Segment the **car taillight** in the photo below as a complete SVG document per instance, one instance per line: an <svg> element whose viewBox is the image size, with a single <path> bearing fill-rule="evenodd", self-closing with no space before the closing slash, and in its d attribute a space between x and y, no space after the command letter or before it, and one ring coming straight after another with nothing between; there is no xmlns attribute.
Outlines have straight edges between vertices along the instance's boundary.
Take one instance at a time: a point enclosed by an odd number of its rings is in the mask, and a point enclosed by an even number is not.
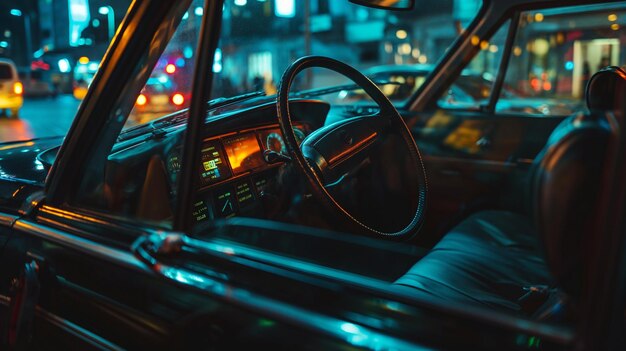
<svg viewBox="0 0 626 351"><path fill-rule="evenodd" d="M15 82L13 85L13 92L18 95L21 95L23 92L23 86L21 82Z"/></svg>
<svg viewBox="0 0 626 351"><path fill-rule="evenodd" d="M147 98L144 94L140 94L137 98L136 103L139 106L144 106L147 102Z"/></svg>
<svg viewBox="0 0 626 351"><path fill-rule="evenodd" d="M175 105L179 106L183 104L185 100L183 95L179 93L177 93L172 96L172 101Z"/></svg>

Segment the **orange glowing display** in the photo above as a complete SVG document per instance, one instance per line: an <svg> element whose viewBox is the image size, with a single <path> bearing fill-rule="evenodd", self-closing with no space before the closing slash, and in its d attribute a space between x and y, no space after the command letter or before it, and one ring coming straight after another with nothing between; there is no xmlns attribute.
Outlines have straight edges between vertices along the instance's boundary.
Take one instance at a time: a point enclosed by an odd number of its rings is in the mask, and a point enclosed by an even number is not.
<svg viewBox="0 0 626 351"><path fill-rule="evenodd" d="M254 133L248 133L229 138L224 140L224 147L234 174L239 174L249 170L263 166L265 164L262 157L259 143Z"/></svg>

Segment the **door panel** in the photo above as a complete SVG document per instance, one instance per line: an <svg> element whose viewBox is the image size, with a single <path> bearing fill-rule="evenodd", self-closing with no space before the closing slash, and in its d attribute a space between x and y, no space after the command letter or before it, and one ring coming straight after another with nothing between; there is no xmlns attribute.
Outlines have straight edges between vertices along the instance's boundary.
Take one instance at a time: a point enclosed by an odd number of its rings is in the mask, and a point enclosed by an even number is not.
<svg viewBox="0 0 626 351"><path fill-rule="evenodd" d="M470 213L487 208L508 210L521 212L525 211L527 189L525 185L528 171L533 160L545 144L550 134L562 119L557 117L531 117L488 113L478 111L474 112L447 110L438 110L434 112L422 113L409 118L409 124L423 156L428 178L429 193L427 219L424 230L435 243L441 234L447 231Z"/></svg>
<svg viewBox="0 0 626 351"><path fill-rule="evenodd" d="M2 277L20 277L20 267L34 257L39 257L38 270L40 292L36 307L33 347L37 349L57 349L62 346L71 349L83 344L87 349L141 348L162 349L170 346L171 335L176 328L171 327L181 315L170 312L178 309L167 306L163 294L152 294L151 290L172 294L171 289L164 288L159 280L127 251L119 250L84 239L77 235L24 220L19 220L14 227L16 231L6 248L3 265L6 269Z"/></svg>

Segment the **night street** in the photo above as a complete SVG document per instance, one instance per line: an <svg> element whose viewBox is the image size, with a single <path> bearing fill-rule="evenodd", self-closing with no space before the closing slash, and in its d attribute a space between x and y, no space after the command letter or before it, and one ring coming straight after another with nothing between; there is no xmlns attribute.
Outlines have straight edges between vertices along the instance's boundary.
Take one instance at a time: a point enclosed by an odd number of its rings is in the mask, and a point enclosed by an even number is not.
<svg viewBox="0 0 626 351"><path fill-rule="evenodd" d="M65 135L68 131L80 102L71 95L61 95L56 98L26 99L20 113L19 119L4 116L0 117L0 142L23 140L42 137Z"/></svg>

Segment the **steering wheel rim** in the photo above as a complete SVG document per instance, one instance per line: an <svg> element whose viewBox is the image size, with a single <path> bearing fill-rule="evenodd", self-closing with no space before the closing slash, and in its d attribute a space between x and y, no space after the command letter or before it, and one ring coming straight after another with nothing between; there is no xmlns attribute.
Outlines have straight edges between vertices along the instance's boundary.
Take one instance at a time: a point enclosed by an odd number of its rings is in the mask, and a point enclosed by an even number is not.
<svg viewBox="0 0 626 351"><path fill-rule="evenodd" d="M391 102L371 80L354 68L344 63L334 59L322 56L305 56L292 63L284 72L279 83L277 97L277 113L279 125L284 138L287 150L293 162L307 181L314 197L318 200L332 213L338 213L340 218L353 227L372 236L396 239L405 239L417 233L423 223L426 202L427 188L427 179L421 155L411 133L401 116ZM325 68L340 74L351 80L366 92L379 106L380 112L374 116L366 116L362 118L388 118L390 127L401 135L417 173L418 185L417 183L418 195L416 210L409 223L400 230L396 231L386 231L373 228L355 217L337 201L327 189L319 174L320 170L312 166L320 161L308 160L297 141L289 105L289 93L293 82L298 73L306 69L315 67ZM306 148L305 143L316 131L303 140L302 147ZM323 162L327 162L321 157Z"/></svg>

